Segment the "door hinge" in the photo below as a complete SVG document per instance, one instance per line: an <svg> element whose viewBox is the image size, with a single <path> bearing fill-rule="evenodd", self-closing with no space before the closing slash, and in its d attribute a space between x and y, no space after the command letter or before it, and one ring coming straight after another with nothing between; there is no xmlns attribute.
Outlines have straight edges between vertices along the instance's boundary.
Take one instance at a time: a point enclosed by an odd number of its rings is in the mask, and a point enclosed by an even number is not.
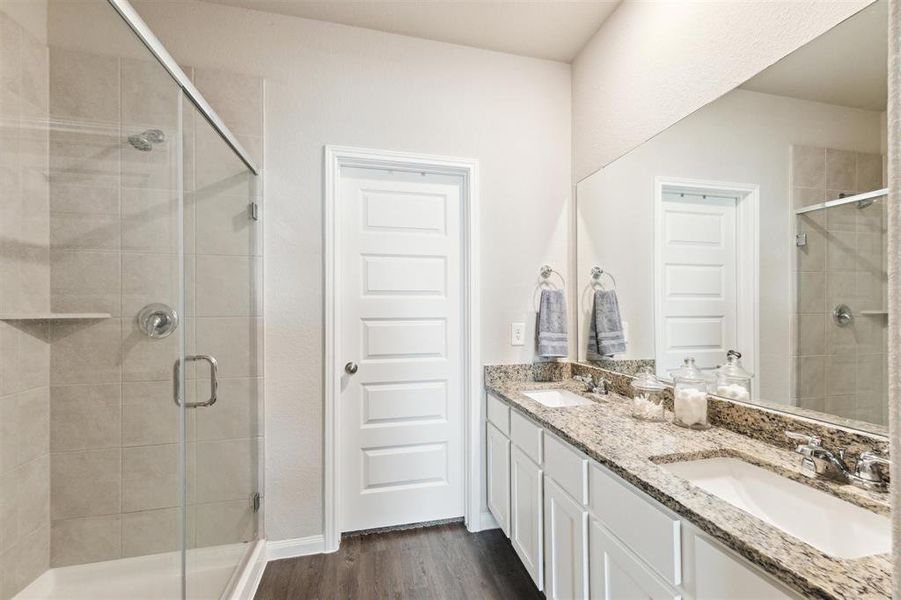
<svg viewBox="0 0 901 600"><path fill-rule="evenodd" d="M259 212L259 205L255 202L251 202L249 205L249 216L252 221L260 221Z"/></svg>
<svg viewBox="0 0 901 600"><path fill-rule="evenodd" d="M807 233L800 233L795 235L795 244L799 247L803 247L807 245Z"/></svg>
<svg viewBox="0 0 901 600"><path fill-rule="evenodd" d="M262 497L260 493L256 492L251 496L251 501L253 512L258 512L261 506Z"/></svg>

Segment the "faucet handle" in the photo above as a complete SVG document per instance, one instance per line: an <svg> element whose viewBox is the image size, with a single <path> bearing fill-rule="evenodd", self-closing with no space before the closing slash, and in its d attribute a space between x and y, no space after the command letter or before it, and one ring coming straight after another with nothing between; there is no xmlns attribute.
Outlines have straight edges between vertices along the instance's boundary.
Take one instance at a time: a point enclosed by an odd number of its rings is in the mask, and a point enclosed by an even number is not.
<svg viewBox="0 0 901 600"><path fill-rule="evenodd" d="M822 441L819 437L792 431L785 431L785 435L789 438L804 443L801 445L807 445L817 447L821 446Z"/></svg>
<svg viewBox="0 0 901 600"><path fill-rule="evenodd" d="M865 451L859 456L855 470L855 475L859 478L867 482L879 483L884 484L887 480L883 473L880 473L876 466L879 465L891 465L891 460L873 451Z"/></svg>

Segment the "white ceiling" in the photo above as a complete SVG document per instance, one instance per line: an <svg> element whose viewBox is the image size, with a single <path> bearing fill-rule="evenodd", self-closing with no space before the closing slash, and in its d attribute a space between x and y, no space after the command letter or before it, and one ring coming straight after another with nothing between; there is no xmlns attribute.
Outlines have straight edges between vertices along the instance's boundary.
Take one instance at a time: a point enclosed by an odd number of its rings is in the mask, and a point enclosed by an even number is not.
<svg viewBox="0 0 901 600"><path fill-rule="evenodd" d="M887 2L881 0L858 13L751 79L741 86L749 90L855 108L884 111L887 103L887 63L888 23Z"/></svg>
<svg viewBox="0 0 901 600"><path fill-rule="evenodd" d="M354 0L309 1L305 0L205 0L210 2L336 23L515 54L566 62L570 62L618 5L620 0L594 0L590 1L548 0L469 1L463 0Z"/></svg>

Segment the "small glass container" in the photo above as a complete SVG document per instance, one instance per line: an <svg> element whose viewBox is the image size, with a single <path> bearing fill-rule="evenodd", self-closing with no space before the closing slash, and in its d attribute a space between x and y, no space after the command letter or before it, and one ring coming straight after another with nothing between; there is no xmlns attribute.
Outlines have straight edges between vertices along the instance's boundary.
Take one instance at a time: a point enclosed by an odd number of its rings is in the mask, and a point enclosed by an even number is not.
<svg viewBox="0 0 901 600"><path fill-rule="evenodd" d="M674 423L680 426L698 430L709 429L707 410L707 398L708 388L712 382L711 377L703 373L696 365L693 357L684 358L683 366L679 369L671 372L674 380Z"/></svg>
<svg viewBox="0 0 901 600"><path fill-rule="evenodd" d="M744 369L741 360L741 353L734 350L728 350L726 363L719 368L716 373L717 378L716 395L745 402L751 400L751 389L753 374Z"/></svg>
<svg viewBox="0 0 901 600"><path fill-rule="evenodd" d="M632 391L632 399L631 416L637 419L654 422L661 422L665 420L665 414L663 402L663 392L665 387L657 378L649 367L644 367L635 377L631 383Z"/></svg>

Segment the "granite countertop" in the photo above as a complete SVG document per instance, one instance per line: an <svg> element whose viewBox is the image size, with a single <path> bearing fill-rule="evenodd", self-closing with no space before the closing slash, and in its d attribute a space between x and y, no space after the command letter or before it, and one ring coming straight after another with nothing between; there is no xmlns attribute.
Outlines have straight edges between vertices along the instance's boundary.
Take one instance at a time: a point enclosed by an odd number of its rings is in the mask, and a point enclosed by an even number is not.
<svg viewBox="0 0 901 600"><path fill-rule="evenodd" d="M810 479L800 473L798 454L728 430L715 427L705 431L688 430L672 424L642 422L631 417L629 400L615 394L601 396L584 393L584 384L569 379L554 382L516 381L489 385L488 390L520 412L574 446L624 479L802 594L815 598L891 598L891 556L886 554L854 559L836 559L764 522L661 468L660 463L717 456L737 456L885 515L890 511L888 494L868 492L852 486ZM550 408L528 398L521 391L545 388L565 388L596 401L589 405L563 408Z"/></svg>

